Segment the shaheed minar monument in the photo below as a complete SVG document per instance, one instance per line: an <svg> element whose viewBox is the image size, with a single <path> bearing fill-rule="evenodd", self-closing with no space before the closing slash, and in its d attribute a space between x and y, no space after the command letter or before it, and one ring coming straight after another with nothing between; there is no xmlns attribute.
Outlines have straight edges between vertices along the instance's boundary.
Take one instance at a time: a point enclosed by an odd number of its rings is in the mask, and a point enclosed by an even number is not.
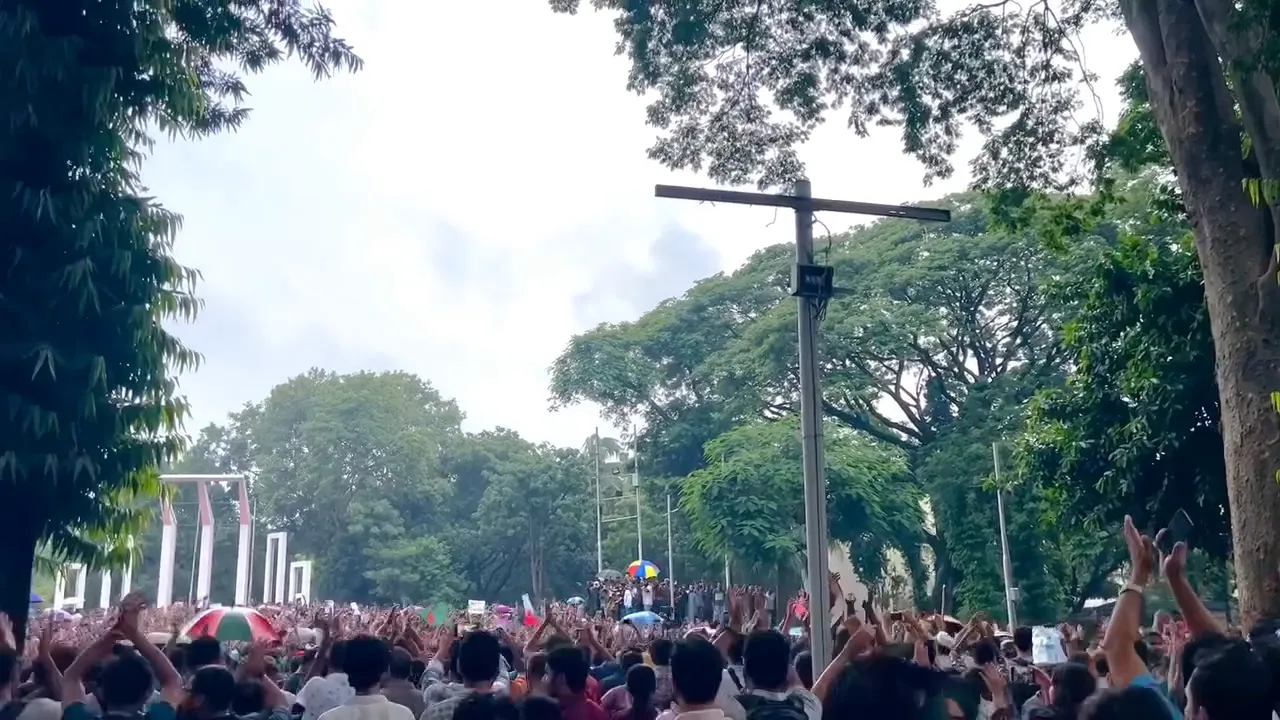
<svg viewBox="0 0 1280 720"><path fill-rule="evenodd" d="M199 519L195 574L195 597L199 603L218 602L221 598L210 598L214 544L214 516L208 490L210 483L233 483L237 486L239 531L236 564L234 604L241 607L250 604L253 520L248 499L248 475L161 475L161 481L170 484L193 483L197 488ZM263 603L283 603L301 598L310 602L312 566L310 561L288 561L286 532L267 533L263 569ZM177 522L169 499L162 499L160 513L162 526L156 607L165 607L173 603L173 581L177 540ZM85 605L86 571L82 564L68 564L56 578L52 607L82 609ZM112 575L110 569L102 572L98 606L105 608L112 604ZM131 591L131 564L124 569L120 590L120 598Z"/></svg>

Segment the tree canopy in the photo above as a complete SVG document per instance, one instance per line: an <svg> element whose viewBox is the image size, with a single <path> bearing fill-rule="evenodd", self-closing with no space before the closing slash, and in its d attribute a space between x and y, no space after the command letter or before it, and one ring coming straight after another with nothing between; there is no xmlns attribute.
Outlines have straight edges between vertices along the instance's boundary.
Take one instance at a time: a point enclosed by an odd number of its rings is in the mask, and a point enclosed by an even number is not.
<svg viewBox="0 0 1280 720"><path fill-rule="evenodd" d="M199 357L165 329L166 319L191 320L199 305L193 293L196 272L177 263L169 252L181 218L145 193L137 171L150 146L152 130L196 138L238 127L247 117L245 81L231 67L252 73L290 57L304 61L317 77L360 67L360 60L334 32L332 16L294 0L263 2L93 2L70 9L65 4L19 0L7 4L0 22L0 108L8 130L0 146L0 219L4 293L0 313L0 381L8 410L0 420L0 484L6 501L0 509L0 608L15 620L20 640L27 613L32 561L37 543L45 542L55 557L100 563L127 550L101 541L138 531L137 498L155 495L157 468L182 450L178 423L187 410L171 374L194 366Z"/></svg>
<svg viewBox="0 0 1280 720"><path fill-rule="evenodd" d="M1057 339L1075 304L1059 287L1116 235L1111 228L1083 238L1073 253L1052 253L1034 234L1003 231L989 224L979 196L963 195L942 200L956 212L952 224L940 227L899 220L882 221L820 242L820 261L835 266L838 286L848 289L827 306L819 349L824 377L828 467L831 517L848 515L848 526L831 521L832 539L851 540L858 571L877 579L887 549L902 553L921 600L940 605L942 589L976 588L959 600L972 609L999 610L1000 577L989 548L996 527L991 444L1015 439L1034 391L1061 381L1068 355ZM596 401L610 418L643 417L642 464L683 483L682 504L701 547L771 563L773 554L801 549L798 460L791 423L798 393L794 302L787 293L790 251L782 246L763 249L736 271L703 279L681 297L665 301L636 321L602 325L573 339L552 368L554 402ZM1014 564L1025 569L1027 608L1044 617L1098 588L1115 566L1110 546L1095 545L1093 555L1062 557L1057 548L1089 546L1044 522L1043 493L1027 489L1010 527L1021 548ZM699 507L703 497L727 498L730 487L737 501L777 503L773 511L717 516ZM1078 564L1077 583L1030 587L1053 562ZM908 472L892 472L868 458L895 458ZM734 469L725 447L750 459ZM837 497L858 498L837 510Z"/></svg>
<svg viewBox="0 0 1280 720"><path fill-rule="evenodd" d="M947 14L936 4L894 0L854 8L836 0L809 2L604 2L592 5L614 16L619 52L630 59L629 89L651 98L645 120L660 132L648 155L671 168L705 171L715 181L732 184L755 181L762 187L785 185L804 174L796 150L818 125L838 112L862 136L877 124L900 127L903 150L925 166L926 179L948 176L964 129L971 126L984 137L983 148L973 162L975 186L1007 202L1108 187L1114 180L1107 157L1119 150L1169 162L1189 221L1204 286L1221 412L1224 464L1242 606L1246 622L1280 613L1280 533L1273 519L1279 514L1280 422L1270 396L1280 385L1280 290L1275 228L1280 220L1280 107L1276 91L1280 58L1270 30L1275 9L1265 0L1142 0L1035 2L1030 8L1006 2L972 4ZM1135 144L1120 149L1102 122L1076 122L1092 78L1083 31L1094 24L1121 22L1138 49L1139 65L1126 82L1130 100L1141 95L1140 110L1125 116L1145 133L1120 133ZM576 13L581 0L549 0L554 11Z"/></svg>
<svg viewBox="0 0 1280 720"><path fill-rule="evenodd" d="M405 372L339 374L315 369L277 385L267 397L232 414L224 425L209 425L170 471L182 473L250 473L255 547L263 549L267 532L288 531L289 555L314 561L312 596L365 602L461 605L468 598L517 602L521 592L545 599L585 593L585 582L595 574L594 443L587 450L533 443L504 427L470 434L462 430L463 411L423 379ZM189 548L197 522L193 490L180 486L175 501L180 548L175 576L175 598L186 595L190 582ZM237 539L235 492L214 486L210 493L215 510L215 551L219 558L234 558ZM676 570L686 580L714 578L723 563L709 560L688 542L684 522L673 523ZM666 526L652 499L665 486L659 478L643 481L655 488L642 494L646 546L665 571ZM605 527L606 567L622 570L635 558L634 522ZM151 594L155 590L160 527L154 525L140 539L142 559L134 584ZM234 596L234 563L214 563L213 600ZM607 466L626 463L622 445L604 437L600 448L612 447L602 474L605 489L617 486ZM252 597L262 598L261 553L257 552Z"/></svg>

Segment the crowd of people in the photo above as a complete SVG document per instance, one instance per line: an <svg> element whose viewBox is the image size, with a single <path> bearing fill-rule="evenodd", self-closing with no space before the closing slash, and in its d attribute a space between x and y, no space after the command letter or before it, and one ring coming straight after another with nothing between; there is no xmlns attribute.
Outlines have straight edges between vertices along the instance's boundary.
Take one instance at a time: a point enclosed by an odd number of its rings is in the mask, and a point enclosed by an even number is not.
<svg viewBox="0 0 1280 720"><path fill-rule="evenodd" d="M740 586L701 582L686 584L676 584L673 598L670 580L656 578L642 579L620 576L594 579L587 586L586 611L591 615L602 614L607 618L621 619L632 613L646 611L654 612L677 623L723 622L728 608L728 597L738 595L752 608L758 608L765 623L770 625L777 614L776 593L774 589L757 586ZM798 597L787 604L789 609L802 600Z"/></svg>
<svg viewBox="0 0 1280 720"><path fill-rule="evenodd" d="M595 587L600 613L550 611L534 625L497 624L460 613L430 625L418 614L401 607L316 613L314 608L273 608L280 635L274 642L234 645L206 636L177 641L181 610L147 611L136 594L99 621L87 614L71 632L54 621L34 621L22 652L6 618L0 618L0 720L235 720L838 720L1013 720L1269 720L1280 706L1280 643L1275 622L1255 621L1247 634L1232 633L1207 611L1186 579L1183 544L1161 559L1152 540L1125 523L1131 580L1121 589L1109 620L1095 629L1061 626L1063 660L1047 667L1034 661L1031 628L1000 628L979 614L960 624L945 616L901 610L881 616L870 602L844 603L832 587L834 656L814 659L807 648L810 629L802 619L798 633L788 630L797 613L772 618L766 593L749 587L723 592L723 621L711 586L709 613L702 610L701 587L686 594L685 621L643 625L618 619L609 609L638 590L644 608L644 587L625 582L604 582ZM1149 628L1141 625L1143 595L1159 567L1178 606L1177 615L1157 614Z"/></svg>

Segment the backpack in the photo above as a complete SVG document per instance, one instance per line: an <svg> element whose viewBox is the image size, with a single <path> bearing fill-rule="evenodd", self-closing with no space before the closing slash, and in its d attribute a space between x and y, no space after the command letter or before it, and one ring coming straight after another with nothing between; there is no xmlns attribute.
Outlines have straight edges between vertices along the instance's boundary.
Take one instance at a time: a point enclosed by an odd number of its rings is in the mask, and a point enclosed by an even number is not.
<svg viewBox="0 0 1280 720"><path fill-rule="evenodd" d="M791 696L784 700L774 700L747 693L736 696L738 701L746 711L747 720L809 720L802 701L799 697Z"/></svg>

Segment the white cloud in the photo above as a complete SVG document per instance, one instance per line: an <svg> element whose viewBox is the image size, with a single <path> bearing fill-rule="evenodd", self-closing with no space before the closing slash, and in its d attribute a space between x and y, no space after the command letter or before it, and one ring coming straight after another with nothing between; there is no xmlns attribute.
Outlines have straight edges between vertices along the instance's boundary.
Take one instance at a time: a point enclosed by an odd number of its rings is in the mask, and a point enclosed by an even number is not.
<svg viewBox="0 0 1280 720"><path fill-rule="evenodd" d="M365 72L314 84L303 68L289 65L250 79L252 118L241 132L196 143L162 144L143 173L155 193L187 219L176 249L181 260L203 271L208 310L196 326L178 330L208 360L199 372L182 379L194 407L193 429L264 395L271 386L313 365L341 370L402 368L418 373L461 403L471 429L503 424L536 439L576 445L597 423L594 408L548 411L546 369L571 335L601 320L627 319L717 268L732 268L761 246L790 240L792 222L767 209L705 206L651 197L654 183L706 185L703 179L662 169L644 157L655 132L643 124L643 100L625 92L626 61L613 56L615 37L608 17L590 12L574 17L554 15L543 2L516 0L458 3L417 3L404 0L341 0L330 4L341 30L367 62ZM804 152L817 195L880 202L908 202L963 188L963 176L926 190L919 165L902 157L892 129L860 141L838 121L820 130ZM1126 39L1099 35L1090 59L1114 108L1110 80L1133 52ZM836 232L856 219L823 216Z"/></svg>

